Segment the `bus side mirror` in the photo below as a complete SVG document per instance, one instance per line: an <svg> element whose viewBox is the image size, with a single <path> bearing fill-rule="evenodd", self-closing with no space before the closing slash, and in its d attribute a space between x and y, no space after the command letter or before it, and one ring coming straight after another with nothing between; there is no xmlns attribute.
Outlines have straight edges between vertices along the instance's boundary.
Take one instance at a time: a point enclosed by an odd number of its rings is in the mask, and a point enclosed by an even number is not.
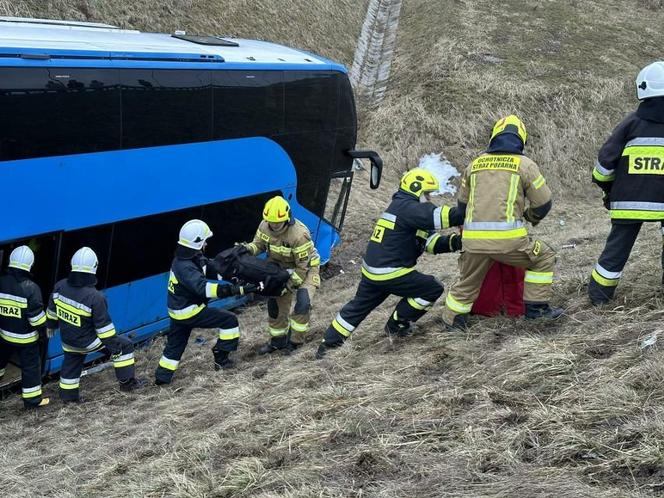
<svg viewBox="0 0 664 498"><path fill-rule="evenodd" d="M350 150L345 153L354 159L369 159L371 163L370 178L370 189L376 189L379 187L381 178L382 176L383 162L380 156L375 151L361 150Z"/></svg>

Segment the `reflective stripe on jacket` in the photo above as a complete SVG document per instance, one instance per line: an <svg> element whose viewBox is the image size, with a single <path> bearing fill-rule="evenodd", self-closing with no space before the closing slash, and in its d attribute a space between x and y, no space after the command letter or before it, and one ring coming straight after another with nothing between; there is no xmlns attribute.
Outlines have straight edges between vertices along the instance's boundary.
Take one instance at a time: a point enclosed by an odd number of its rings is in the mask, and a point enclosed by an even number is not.
<svg viewBox="0 0 664 498"><path fill-rule="evenodd" d="M69 277L56 283L54 290L50 297L47 312L49 326L53 328L57 326L60 330L62 343L70 346L72 350L87 349L100 340L107 339L116 335L116 330L109 314L106 298L100 291L95 288L96 280L93 275L72 272Z"/></svg>
<svg viewBox="0 0 664 498"><path fill-rule="evenodd" d="M429 202L421 203L418 198L409 193L399 190L392 196L392 201L376 222L366 250L362 266L362 274L370 280L381 281L397 278L412 271L420 255L426 250L432 253L445 251L449 239L434 232L457 225L462 221L457 208L439 207Z"/></svg>
<svg viewBox="0 0 664 498"><path fill-rule="evenodd" d="M218 283L209 282L206 277L209 272L211 278L217 279L214 261L208 259L199 251L181 247L177 247L176 256L173 260L169 276L167 304L169 315L174 320L185 320L198 314L207 304L210 298L217 298Z"/></svg>
<svg viewBox="0 0 664 498"><path fill-rule="evenodd" d="M509 252L523 245L527 240L528 233L523 218L527 199L533 209L542 206L551 201L551 192L536 163L524 155L504 153L486 153L473 160L463 173L459 197L459 202L467 204L463 232L463 249L471 252L498 253Z"/></svg>
<svg viewBox="0 0 664 498"><path fill-rule="evenodd" d="M18 345L32 344L38 340L40 334L35 330L46 325L46 316L44 311L41 291L37 285L30 279L27 271L9 267L0 277L0 336L6 341Z"/></svg>
<svg viewBox="0 0 664 498"><path fill-rule="evenodd" d="M593 173L593 182L599 185L609 196L611 217L613 222L622 223L664 220L664 114L664 98L655 98L643 101L636 112L629 114L615 129L600 149Z"/></svg>
<svg viewBox="0 0 664 498"><path fill-rule="evenodd" d="M270 229L268 222L264 221L260 223L253 240L247 247L254 256L266 252L269 260L276 262L284 269L294 270L290 279L296 288L303 283L310 272L319 272L320 257L313 243L309 229L300 220L293 220L284 230L278 233Z"/></svg>

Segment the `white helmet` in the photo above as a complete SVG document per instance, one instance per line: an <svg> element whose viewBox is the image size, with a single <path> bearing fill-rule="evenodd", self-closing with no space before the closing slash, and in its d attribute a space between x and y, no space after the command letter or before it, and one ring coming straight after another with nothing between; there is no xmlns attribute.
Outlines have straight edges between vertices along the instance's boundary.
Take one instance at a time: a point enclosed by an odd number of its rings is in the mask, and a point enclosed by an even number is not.
<svg viewBox="0 0 664 498"><path fill-rule="evenodd" d="M15 268L23 270L30 271L34 263L34 254L32 250L27 246L19 246L12 251L10 255L9 262L9 267Z"/></svg>
<svg viewBox="0 0 664 498"><path fill-rule="evenodd" d="M83 247L75 252L71 260L71 267L72 271L77 272L96 274L98 263L98 258L94 251L88 247Z"/></svg>
<svg viewBox="0 0 664 498"><path fill-rule="evenodd" d="M198 250L202 249L205 242L208 238L212 237L213 233L205 222L195 219L185 223L180 230L178 244L182 245L182 246Z"/></svg>
<svg viewBox="0 0 664 498"><path fill-rule="evenodd" d="M641 70L636 78L637 96L639 100L642 100L655 97L664 96L664 62L658 61L648 65Z"/></svg>

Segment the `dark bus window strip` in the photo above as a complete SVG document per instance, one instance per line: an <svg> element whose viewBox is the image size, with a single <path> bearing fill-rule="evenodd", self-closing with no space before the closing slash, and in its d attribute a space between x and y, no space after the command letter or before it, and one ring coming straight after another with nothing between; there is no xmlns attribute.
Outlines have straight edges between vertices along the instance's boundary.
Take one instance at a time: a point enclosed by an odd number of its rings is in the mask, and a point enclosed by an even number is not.
<svg viewBox="0 0 664 498"><path fill-rule="evenodd" d="M251 240L261 219L262 208L267 200L280 192L269 192L258 195L122 221L112 224L100 225L72 231L47 234L16 241L0 246L4 261L0 261L5 268L12 249L23 244L30 246L35 253L35 264L33 271L36 280L45 295L51 291L56 280L63 278L70 272L70 259L76 250L84 246L91 247L97 254L99 260L98 285L102 288L118 286L168 271L176 245L180 227L188 220L198 218L206 221L214 233L206 253L213 255L239 241Z"/></svg>

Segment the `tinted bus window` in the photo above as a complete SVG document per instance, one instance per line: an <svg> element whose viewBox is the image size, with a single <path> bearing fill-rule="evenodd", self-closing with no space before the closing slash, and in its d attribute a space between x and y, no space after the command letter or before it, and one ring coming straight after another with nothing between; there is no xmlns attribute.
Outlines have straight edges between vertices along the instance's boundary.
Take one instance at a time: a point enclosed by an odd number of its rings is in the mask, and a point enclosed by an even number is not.
<svg viewBox="0 0 664 498"><path fill-rule="evenodd" d="M219 71L213 73L214 95L214 138L219 139L262 136L268 136L284 131L284 100L283 73L279 71Z"/></svg>
<svg viewBox="0 0 664 498"><path fill-rule="evenodd" d="M300 204L319 216L323 215L325 204L325 196L327 192L335 141L335 132L320 132L289 134L273 137L284 149L288 154L296 167L298 179L297 190L297 198Z"/></svg>
<svg viewBox="0 0 664 498"><path fill-rule="evenodd" d="M281 195L281 192L269 192L250 197L208 205L203 207L202 217L209 225L215 235L209 240L208 255L213 256L220 251L232 246L236 242L251 241L262 218L263 207L270 198L276 195Z"/></svg>
<svg viewBox="0 0 664 498"><path fill-rule="evenodd" d="M339 128L350 128L356 131L357 123L357 117L354 96L350 81L346 75L338 75L339 83L339 100L337 126Z"/></svg>
<svg viewBox="0 0 664 498"><path fill-rule="evenodd" d="M172 260L180 228L187 220L201 218L201 207L196 207L119 222L114 226L107 286L111 287L162 273L168 271Z"/></svg>
<svg viewBox="0 0 664 498"><path fill-rule="evenodd" d="M332 154L331 169L331 174L350 171L352 167L353 160L346 152L355 148L356 140L356 128L345 128L337 131L335 135L335 142Z"/></svg>
<svg viewBox="0 0 664 498"><path fill-rule="evenodd" d="M147 147L197 142L210 140L212 136L212 98L211 77L209 71L155 70L120 70L120 79L122 90L122 140L123 148Z"/></svg>
<svg viewBox="0 0 664 498"><path fill-rule="evenodd" d="M273 192L250 197L190 208L114 223L106 287L112 287L169 271L177 244L179 230L184 223L192 219L203 219L209 226L215 235L210 239L206 253L211 257L236 242L251 240L261 219L264 203L277 193Z"/></svg>
<svg viewBox="0 0 664 498"><path fill-rule="evenodd" d="M120 148L120 95L116 70L72 68L0 68L0 160L10 160L101 151Z"/></svg>
<svg viewBox="0 0 664 498"><path fill-rule="evenodd" d="M337 122L338 94L338 75L334 73L289 71L284 73L285 83L285 106L286 132L301 132L317 130L331 130L336 128Z"/></svg>

